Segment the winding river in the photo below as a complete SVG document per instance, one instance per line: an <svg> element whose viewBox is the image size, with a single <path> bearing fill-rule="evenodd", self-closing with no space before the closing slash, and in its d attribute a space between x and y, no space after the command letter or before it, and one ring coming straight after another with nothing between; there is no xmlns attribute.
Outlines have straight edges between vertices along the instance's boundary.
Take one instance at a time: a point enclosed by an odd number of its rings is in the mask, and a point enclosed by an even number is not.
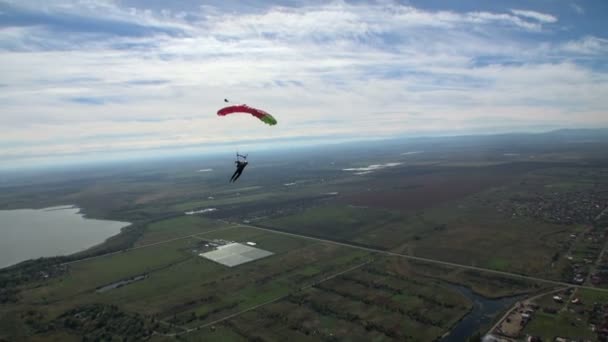
<svg viewBox="0 0 608 342"><path fill-rule="evenodd" d="M459 342L466 341L469 337L477 332L482 327L489 325L497 315L511 307L515 302L524 296L515 296L496 299L490 299L477 294L467 287L458 285L450 285L451 288L457 291L465 296L473 302L473 310L468 314L450 331L449 335L445 336L441 341L446 342ZM482 337L485 332L482 331Z"/></svg>

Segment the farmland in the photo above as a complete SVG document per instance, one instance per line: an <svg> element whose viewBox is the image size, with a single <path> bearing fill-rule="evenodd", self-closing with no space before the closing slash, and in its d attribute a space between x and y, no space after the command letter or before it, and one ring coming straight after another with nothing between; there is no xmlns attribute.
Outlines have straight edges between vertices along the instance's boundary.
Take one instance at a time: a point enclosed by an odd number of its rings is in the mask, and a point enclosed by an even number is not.
<svg viewBox="0 0 608 342"><path fill-rule="evenodd" d="M231 171L221 159L181 159L168 163L144 163L122 168L95 168L83 173L65 171L49 174L47 180L16 178L0 192L0 209L78 204L88 217L112 219L133 223L118 235L86 251L73 255L27 262L1 271L0 339L16 340L147 339L159 341L174 340L437 340L459 326L478 306L475 298L457 289L465 288L492 303L511 298L527 298L570 286L585 286L575 291L584 303L578 306L556 306L550 296L536 299L542 308L523 329L522 334L552 338L550 330L569 337L599 338L589 327L594 312L600 312L608 302L599 288L604 285L607 239L605 213L608 206L608 162L600 147L608 145L601 140L593 145L572 145L549 139L523 144L520 139L486 138L485 143L474 144L467 137L433 141L419 140L330 147L293 153L261 154L235 186L226 182ZM273 255L229 268L198 256L219 241L250 242ZM500 311L467 330L466 334L485 333L509 304L503 304Z"/></svg>
<svg viewBox="0 0 608 342"><path fill-rule="evenodd" d="M302 326L290 327L290 334L347 334L351 327L367 333L363 336L382 336L386 337L417 336L424 339L439 336L464 315L470 306L467 300L437 280L430 281L403 271L399 272L388 270L391 265L385 258L377 260L368 253L362 251L233 226L147 247L141 247L122 253L69 264L67 273L48 282L42 287L37 286L21 291L18 308L27 312L34 310L40 318L33 327L26 322L10 329L17 336L31 329L43 331L47 334L66 334L64 330L55 331L52 327L68 313L83 310L93 305L102 305L140 314L149 319L141 324L156 330L163 324L161 331L168 336L174 333L203 326L218 319L269 301L278 300L261 311L254 310L250 313L261 316L244 325L254 324L258 319L271 318L283 309L295 305L303 307L285 319L301 322ZM274 256L231 269L198 257L192 250L200 247L201 239L208 240L220 239L246 241L256 241L258 246L274 252ZM102 293L95 290L105 285L142 274L146 275L145 279ZM300 315L310 316L320 310L326 316L327 324L324 328L299 320ZM412 322L396 331L394 325L379 324L388 320ZM361 316L352 316L346 322L339 312L348 307L350 312L360 312ZM246 327L228 327L237 335L247 337ZM83 330L84 336L95 336L95 331ZM328 307L319 307L325 300L332 304ZM371 305L377 307L372 313L366 310ZM179 224L197 224L189 219ZM159 233L156 225L150 235ZM87 326L86 322L80 322L78 326ZM416 335L422 331L429 335ZM330 322L337 322L335 328Z"/></svg>

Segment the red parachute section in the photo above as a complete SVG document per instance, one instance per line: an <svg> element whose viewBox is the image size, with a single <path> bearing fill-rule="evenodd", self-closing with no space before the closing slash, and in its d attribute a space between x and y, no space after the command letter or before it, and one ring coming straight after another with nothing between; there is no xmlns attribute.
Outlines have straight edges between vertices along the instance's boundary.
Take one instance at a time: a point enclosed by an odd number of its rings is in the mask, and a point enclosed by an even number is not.
<svg viewBox="0 0 608 342"><path fill-rule="evenodd" d="M269 125L276 125L277 123L276 119L268 113L262 110L248 106L244 104L234 105L222 108L217 113L218 116L224 116L237 113L247 113L259 119L265 123Z"/></svg>

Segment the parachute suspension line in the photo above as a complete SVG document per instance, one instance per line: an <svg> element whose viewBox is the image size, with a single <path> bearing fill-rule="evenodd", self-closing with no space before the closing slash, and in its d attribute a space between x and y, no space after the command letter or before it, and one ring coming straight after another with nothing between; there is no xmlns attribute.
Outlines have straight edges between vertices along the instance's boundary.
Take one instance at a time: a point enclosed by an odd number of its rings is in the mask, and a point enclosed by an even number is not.
<svg viewBox="0 0 608 342"><path fill-rule="evenodd" d="M242 103L244 102L236 101L232 100L232 101L226 98L224 100L225 103Z"/></svg>
<svg viewBox="0 0 608 342"><path fill-rule="evenodd" d="M248 152L247 154L240 154L240 148L237 147L236 152L236 161L242 160L246 161L248 156Z"/></svg>
<svg viewBox="0 0 608 342"><path fill-rule="evenodd" d="M238 153L236 155L236 161L246 161L247 159L247 155L242 155Z"/></svg>

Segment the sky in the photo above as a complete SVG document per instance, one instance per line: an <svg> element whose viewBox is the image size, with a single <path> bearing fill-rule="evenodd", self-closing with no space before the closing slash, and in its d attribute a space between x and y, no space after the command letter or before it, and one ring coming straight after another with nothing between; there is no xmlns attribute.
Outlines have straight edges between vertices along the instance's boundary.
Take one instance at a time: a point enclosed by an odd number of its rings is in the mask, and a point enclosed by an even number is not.
<svg viewBox="0 0 608 342"><path fill-rule="evenodd" d="M0 168L119 156L124 158L192 150L209 151L223 146L254 150L258 144L284 147L303 143L402 136L537 131L565 128L608 127L608 1L558 0L514 1L459 0L389 1L300 1L72 0L0 0ZM248 115L215 116L224 98L264 109L277 117L278 125L270 128Z"/></svg>

